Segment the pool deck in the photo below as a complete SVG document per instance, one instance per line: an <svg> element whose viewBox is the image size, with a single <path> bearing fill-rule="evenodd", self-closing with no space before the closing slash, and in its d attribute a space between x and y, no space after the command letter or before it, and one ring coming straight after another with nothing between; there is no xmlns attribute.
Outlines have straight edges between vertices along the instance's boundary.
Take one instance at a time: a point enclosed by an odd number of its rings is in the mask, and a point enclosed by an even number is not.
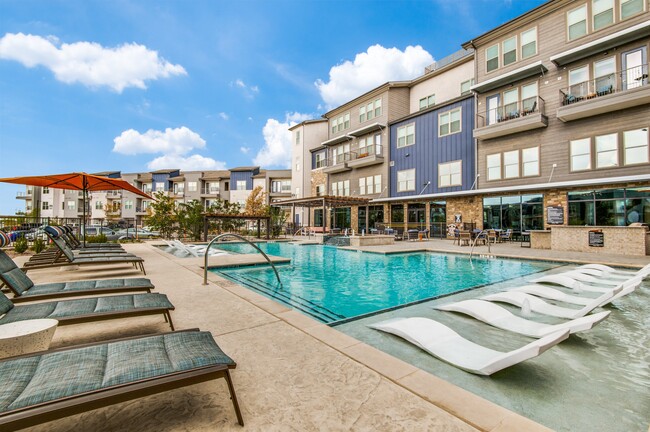
<svg viewBox="0 0 650 432"><path fill-rule="evenodd" d="M166 293L176 308L172 315L176 328L200 328L211 332L221 347L238 363L233 379L246 427L238 427L224 380L199 384L66 418L31 429L35 431L73 431L82 423L85 430L105 431L122 430L157 431L247 430L254 431L283 430L317 431L322 430L423 431L545 431L549 429L471 393L256 293L209 272L209 286L202 286L202 259L177 258L147 243L124 245L127 250L144 258L148 276L156 286L156 292ZM55 347L140 334L168 331L169 327L161 318L154 316L75 325L58 328L51 347ZM37 283L71 280L142 276L130 267L114 267L109 271L91 267L75 270L32 270L28 275ZM421 249L446 252L464 252L470 248L452 246L450 241L432 240L427 242L401 242L389 247L382 246L362 248L370 252L386 253ZM491 251L519 257L559 260L561 254L522 248L516 245L495 245ZM609 257L590 255L587 261L624 265L641 266L650 262L650 258ZM567 253L569 260L582 259L581 254ZM26 258L15 259L19 264Z"/></svg>

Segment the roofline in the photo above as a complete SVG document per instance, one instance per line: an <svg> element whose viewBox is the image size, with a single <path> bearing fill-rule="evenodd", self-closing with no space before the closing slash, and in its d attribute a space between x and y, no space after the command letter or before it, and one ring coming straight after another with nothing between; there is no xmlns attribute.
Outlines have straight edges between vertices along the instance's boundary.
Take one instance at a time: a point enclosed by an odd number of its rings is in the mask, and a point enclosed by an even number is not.
<svg viewBox="0 0 650 432"><path fill-rule="evenodd" d="M327 116L338 110L342 109L347 106L356 104L360 100L368 96L373 93L387 90L391 88L395 88L408 87L410 86L411 81L389 81L364 93L361 95L329 111L322 115L323 118L327 119Z"/></svg>
<svg viewBox="0 0 650 432"><path fill-rule="evenodd" d="M408 87L412 87L428 79L436 76L446 72L460 65L468 62L475 59L475 54L473 55L467 55L457 60L431 72L423 74L423 75L412 80L410 86Z"/></svg>
<svg viewBox="0 0 650 432"><path fill-rule="evenodd" d="M305 120L299 123L288 128L289 131L291 131L296 128L302 126L309 124L314 123L326 122L328 120L324 118L320 118L318 119L313 119Z"/></svg>
<svg viewBox="0 0 650 432"><path fill-rule="evenodd" d="M516 17L480 35L462 44L461 47L465 49L472 48L476 49L476 43L481 44L494 36L498 36L502 33L507 33L515 24L519 25L521 21L525 22L532 21L538 18L538 15L543 15L553 10L564 6L564 1L560 0L550 0Z"/></svg>
<svg viewBox="0 0 650 432"><path fill-rule="evenodd" d="M474 98L474 93L469 93L471 94L464 95L451 99L440 104L436 104L429 108L412 113L387 123L388 127L392 126L392 125L409 119L414 118L419 116L445 107L469 98Z"/></svg>

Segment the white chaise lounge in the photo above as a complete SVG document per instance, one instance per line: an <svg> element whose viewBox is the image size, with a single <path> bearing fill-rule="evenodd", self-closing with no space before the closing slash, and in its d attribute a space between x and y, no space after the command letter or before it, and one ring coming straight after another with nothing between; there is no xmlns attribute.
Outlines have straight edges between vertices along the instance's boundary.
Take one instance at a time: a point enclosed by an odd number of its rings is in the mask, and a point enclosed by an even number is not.
<svg viewBox="0 0 650 432"><path fill-rule="evenodd" d="M616 294L604 304L609 303L633 292L641 282L640 278L633 281L628 281L620 283L616 286L600 287L586 284L575 278L575 274L569 274L565 273L563 274L548 275L534 280L531 282L540 283L549 283L558 285L575 290L576 292L580 292L584 291L589 292L606 293L615 290L619 290L617 294ZM581 276L588 277L587 275L583 275Z"/></svg>
<svg viewBox="0 0 650 432"><path fill-rule="evenodd" d="M434 308L439 310L456 312L466 314L495 327L505 330L531 337L540 338L558 331L567 330L571 333L575 333L591 329L594 325L606 318L611 312L607 311L586 316L562 323L553 325L537 322L516 316L504 308L488 301L478 300L473 299L445 305L435 306Z"/></svg>
<svg viewBox="0 0 650 432"><path fill-rule="evenodd" d="M639 276L643 278L650 277L650 264L649 264L638 270L627 270L617 269L606 265L598 264L588 264L577 267L577 269L591 269L601 271L603 274L603 276L624 277L632 277Z"/></svg>
<svg viewBox="0 0 650 432"><path fill-rule="evenodd" d="M557 289L542 285L528 285L516 288L510 290L513 292L522 292L549 299L566 303L584 306L588 305L593 299L591 298L567 294Z"/></svg>
<svg viewBox="0 0 650 432"><path fill-rule="evenodd" d="M568 338L569 334L568 330L557 331L510 352L501 352L479 345L464 338L450 328L434 320L418 317L412 318L401 318L370 325L369 327L396 335L403 338L438 358L468 372L481 375L490 375L496 372L526 360L536 357L558 343Z"/></svg>
<svg viewBox="0 0 650 432"><path fill-rule="evenodd" d="M530 294L520 291L505 291L481 297L481 299L496 302L508 303L519 307L523 310L529 307L530 311L541 314L551 316L568 319L576 319L584 316L602 304L608 302L616 293L616 291L611 291L591 300L589 303L580 309L562 307L548 303L540 298Z"/></svg>

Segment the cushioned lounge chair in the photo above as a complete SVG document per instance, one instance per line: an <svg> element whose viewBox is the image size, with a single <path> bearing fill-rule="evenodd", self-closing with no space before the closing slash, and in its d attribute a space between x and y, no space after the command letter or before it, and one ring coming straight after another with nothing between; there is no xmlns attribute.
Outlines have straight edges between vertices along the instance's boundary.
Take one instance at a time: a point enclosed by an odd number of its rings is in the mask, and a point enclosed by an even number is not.
<svg viewBox="0 0 650 432"><path fill-rule="evenodd" d="M244 425L229 370L236 368L236 363L222 351L208 332L201 332L195 329L161 334L134 337L81 345L41 352L0 360L0 374L3 378L0 396L0 429L7 432L37 425L76 414L219 378L225 378L239 425Z"/></svg>
<svg viewBox="0 0 650 432"><path fill-rule="evenodd" d="M74 324L137 316L142 316L162 314L173 331L174 328L170 313L175 308L164 294L156 293L96 297L70 300L23 304L15 305L5 294L0 292L0 325L24 320L50 318L58 320L60 325Z"/></svg>
<svg viewBox="0 0 650 432"><path fill-rule="evenodd" d="M84 246L82 242L75 236L74 231L70 226L65 225L60 227L64 230L64 240L68 243L71 248L76 249L90 249L97 248L101 249L108 248L123 248L119 243L112 243L108 242L104 243L88 243Z"/></svg>
<svg viewBox="0 0 650 432"><path fill-rule="evenodd" d="M528 307L533 312L545 315L568 319L576 319L584 316L602 304L609 301L618 292L612 291L592 300L586 305L580 309L562 307L548 303L538 297L519 291L505 291L481 297L482 300L507 303L520 307L523 311Z"/></svg>
<svg viewBox="0 0 650 432"><path fill-rule="evenodd" d="M0 282L4 283L14 294L13 303L78 296L95 295L143 291L149 293L155 287L148 278L133 278L98 280L90 280L52 283L35 285L31 279L18 267L13 260L0 250Z"/></svg>
<svg viewBox="0 0 650 432"><path fill-rule="evenodd" d="M132 254L101 254L75 255L70 248L58 237L53 236L51 237L59 252L55 255L49 256L44 259L31 259L23 265L23 271L27 272L28 270L33 269L47 268L74 265L97 265L120 264L130 264L139 269L145 274L144 263L143 259Z"/></svg>
<svg viewBox="0 0 650 432"><path fill-rule="evenodd" d="M435 309L446 311L451 311L465 314L498 328L531 337L540 338L558 331L568 330L572 333L588 330L608 316L611 313L608 311L586 316L562 323L553 325L537 322L516 316L504 308L495 304L486 301L473 299L445 305L435 306Z"/></svg>
<svg viewBox="0 0 650 432"><path fill-rule="evenodd" d="M557 331L510 352L502 352L493 350L465 339L450 328L436 321L425 318L416 317L414 318L401 318L370 325L369 327L396 335L403 338L438 358L459 368L472 373L482 375L489 375L508 367L537 356L570 336L568 330Z"/></svg>
<svg viewBox="0 0 650 432"><path fill-rule="evenodd" d="M76 248L71 246L65 239L65 231L58 227L48 226L43 229L45 233L55 246L55 247L45 251L38 255L45 255L48 253L56 253L61 247L65 246L72 251L74 255L103 254L124 254L128 253L119 245L119 247L82 248Z"/></svg>

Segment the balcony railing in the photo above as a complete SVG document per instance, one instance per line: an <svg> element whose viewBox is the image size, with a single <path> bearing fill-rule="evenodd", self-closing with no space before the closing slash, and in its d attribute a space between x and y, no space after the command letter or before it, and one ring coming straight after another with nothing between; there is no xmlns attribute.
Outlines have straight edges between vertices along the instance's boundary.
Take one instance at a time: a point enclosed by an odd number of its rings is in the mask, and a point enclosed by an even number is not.
<svg viewBox="0 0 650 432"><path fill-rule="evenodd" d="M560 104L564 106L620 92L647 86L649 82L648 68L648 64L644 64L623 71L606 75L587 81L575 84L566 88L560 89Z"/></svg>
<svg viewBox="0 0 650 432"><path fill-rule="evenodd" d="M544 100L538 96L516 101L484 112L478 115L478 122L477 127L479 128L527 116L536 113L545 114L545 105Z"/></svg>
<svg viewBox="0 0 650 432"><path fill-rule="evenodd" d="M358 159L366 157L373 155L381 155L382 153L382 146L380 145L373 144L363 147L359 147L358 152L355 159Z"/></svg>
<svg viewBox="0 0 650 432"><path fill-rule="evenodd" d="M220 188L218 187L203 187L201 193L203 194L216 195L220 193Z"/></svg>
<svg viewBox="0 0 650 432"><path fill-rule="evenodd" d="M315 169L317 169L322 168L327 166L327 159L319 159L321 160L316 160L315 165Z"/></svg>

